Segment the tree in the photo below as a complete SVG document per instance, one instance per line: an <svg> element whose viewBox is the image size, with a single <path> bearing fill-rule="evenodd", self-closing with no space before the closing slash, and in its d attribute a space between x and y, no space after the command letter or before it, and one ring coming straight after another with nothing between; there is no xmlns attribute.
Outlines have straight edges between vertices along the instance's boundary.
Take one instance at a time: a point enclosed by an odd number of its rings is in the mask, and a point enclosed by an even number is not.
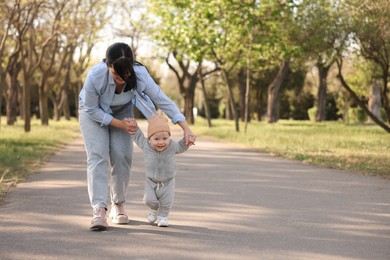
<svg viewBox="0 0 390 260"><path fill-rule="evenodd" d="M359 46L357 51L361 56L370 61L381 71L382 84L381 91L382 104L386 112L387 118L387 122L390 123L390 105L388 84L390 75L390 19L389 15L390 9L390 2L386 0L382 0L364 1L362 4L360 1L350 0L347 3L347 8L352 11L350 17L351 24L350 25L351 35L355 43Z"/></svg>
<svg viewBox="0 0 390 260"><path fill-rule="evenodd" d="M39 98L39 108L41 123L43 125L49 125L48 93L48 88L47 83L49 78L52 74L59 55L60 35L60 25L63 11L65 7L67 2L54 2L53 5L46 8L47 12L41 12L45 19L45 23L41 24L39 35L43 37L50 37L49 43L45 46L47 51L42 50L42 62L38 65L41 73L40 81L38 86Z"/></svg>
<svg viewBox="0 0 390 260"><path fill-rule="evenodd" d="M286 78L289 67L290 61L286 61L282 60L280 67L276 76L269 86L268 89L268 96L267 111L268 123L272 123L276 122L279 118L279 109L278 105L279 99L279 95L280 89L285 78Z"/></svg>
<svg viewBox="0 0 390 260"><path fill-rule="evenodd" d="M203 77L218 70L217 66L206 71L201 68L203 62L210 53L209 44L211 37L206 37L208 33L215 34L209 27L207 16L209 15L209 11L206 7L207 3L189 2L174 2L167 0L162 1L150 1L150 9L154 15L155 26L159 29L154 32L154 38L165 50L168 54L165 57L165 61L176 77L178 82L180 93L184 101L184 114L187 120L190 124L194 124L194 117L193 113L195 89L201 77Z"/></svg>
<svg viewBox="0 0 390 260"><path fill-rule="evenodd" d="M61 47L63 49L61 65L57 71L64 77L64 81L59 86L60 90L54 101L56 105L54 105L56 117L58 121L62 113L68 120L70 117L70 99L69 94L73 92L74 98L74 102L76 109L78 106L78 96L83 84L83 74L90 64L92 50L97 42L101 40L100 32L109 21L114 14L108 12L106 8L111 1L107 0L78 0L69 5L64 13L63 21L61 30L63 35L64 40ZM77 116L77 111L74 112Z"/></svg>
<svg viewBox="0 0 390 260"><path fill-rule="evenodd" d="M19 38L23 38L27 31L30 24L30 22L22 18L24 8L22 5L20 0L16 0L13 2L1 2L1 18L2 25L6 28L2 37L0 52L1 67L0 72L0 95L4 87L7 91L6 96L6 108L7 124L12 125L16 121L17 111L17 106L19 94L19 89L20 85L18 81L18 76L21 69L21 59L20 54L22 46L21 46Z"/></svg>
<svg viewBox="0 0 390 260"><path fill-rule="evenodd" d="M130 46L133 52L134 60L137 60L138 56L138 50L142 41L148 40L148 35L153 32L151 26L150 28L150 23L146 22L149 18L146 9L146 5L145 1L141 0L136 0L130 1L124 0L120 1L118 6L120 6L118 12L122 14L122 20L120 25L118 25L119 29L115 30L115 34L121 37L129 38L130 42Z"/></svg>
<svg viewBox="0 0 390 260"><path fill-rule="evenodd" d="M20 6L21 18L17 23L17 28L18 38L17 36L18 45L21 46L21 59L23 91L23 98L22 107L24 123L24 128L25 132L29 132L31 129L31 89L33 74L40 65L42 61L44 50L48 44L52 40L52 36L46 39L39 39L41 49L39 54L36 48L35 40L37 40L34 34L35 30L34 25L34 21L38 16L40 8L44 5L44 1L32 1Z"/></svg>
<svg viewBox="0 0 390 260"><path fill-rule="evenodd" d="M4 27L4 32L0 35L1 39L0 44L0 112L2 107L3 93L3 89L7 89L9 85L6 80L9 69L11 62L6 65L4 61L8 55L6 47L6 43L10 36L10 32L12 25L8 20L16 15L16 6L11 4L7 4L6 2L0 2L0 9L3 11L0 11L0 24L3 29ZM0 129L1 127L1 115L0 117ZM17 48L13 49L17 52ZM14 57L10 60L14 61ZM12 55L17 57L17 55Z"/></svg>
<svg viewBox="0 0 390 260"><path fill-rule="evenodd" d="M296 22L297 26L292 31L295 41L302 49L303 53L309 56L315 63L318 70L319 82L317 96L317 108L316 121L319 122L326 120L326 105L327 83L327 79L330 68L335 63L338 53L343 47L347 33L342 27L343 19L342 13L344 10L341 6L341 1L330 1L317 0L313 1L302 1L301 4L296 5Z"/></svg>
<svg viewBox="0 0 390 260"><path fill-rule="evenodd" d="M370 111L367 106L358 96L353 89L352 89L344 78L342 71L343 62L342 58L340 58L335 62L337 62L338 70L338 77L343 87L345 88L352 98L356 103L372 120L390 134L390 127L383 122Z"/></svg>
<svg viewBox="0 0 390 260"><path fill-rule="evenodd" d="M1 35L0 56L1 64L0 68L1 94L4 85L7 90L7 123L11 124L15 121L19 111L25 122L25 132L30 131L31 112L32 108L31 92L34 97L37 90L39 94L39 113L42 125L48 125L49 111L48 98L52 101L57 120L62 112L68 120L71 114L69 100L72 95L76 97L82 85L82 75L89 64L91 51L97 40L99 32L107 22L107 9L108 0L78 0L68 1L62 0L46 1L42 0L26 1L15 0L9 4L1 2L0 21L6 31ZM20 92L19 88L23 90L22 109L17 109ZM77 107L77 98L74 99Z"/></svg>

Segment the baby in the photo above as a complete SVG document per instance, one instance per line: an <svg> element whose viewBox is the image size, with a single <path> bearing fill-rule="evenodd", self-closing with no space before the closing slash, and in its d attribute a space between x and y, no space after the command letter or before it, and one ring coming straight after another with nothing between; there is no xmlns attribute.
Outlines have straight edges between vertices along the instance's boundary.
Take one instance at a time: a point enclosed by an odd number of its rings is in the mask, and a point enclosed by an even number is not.
<svg viewBox="0 0 390 260"><path fill-rule="evenodd" d="M168 227L168 216L172 207L174 198L175 188L176 163L175 154L183 153L190 147L186 145L184 138L177 142L171 139L171 134L167 118L158 115L150 117L148 121L147 139L137 124L137 129L133 137L135 143L142 149L144 154L145 172L144 202L149 208L147 221L154 224L157 220L157 226L162 227ZM196 137L190 136L190 141L193 145Z"/></svg>

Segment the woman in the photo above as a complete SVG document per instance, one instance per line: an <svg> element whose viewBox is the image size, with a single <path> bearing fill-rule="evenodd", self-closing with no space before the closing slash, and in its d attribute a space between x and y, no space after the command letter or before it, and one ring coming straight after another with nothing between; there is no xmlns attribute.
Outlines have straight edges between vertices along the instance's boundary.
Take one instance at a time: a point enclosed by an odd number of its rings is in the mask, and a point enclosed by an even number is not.
<svg viewBox="0 0 390 260"><path fill-rule="evenodd" d="M111 211L110 216L114 224L128 224L128 217L124 209L127 188L129 183L132 160L133 142L131 135L135 133L137 126L130 118L134 118L133 107L134 103L147 119L155 113L154 103L159 108L171 119L172 123L177 124L182 128L187 145L193 145L189 138L194 136L186 122L184 116L172 100L168 98L150 76L146 68L139 63L134 62L131 48L126 43L115 43L106 50L106 58L101 62L95 65L89 72L79 96L79 121L87 155L87 169L88 191L93 212L93 216L90 227L91 230L107 230L106 212L108 208L107 201L110 180Z"/></svg>

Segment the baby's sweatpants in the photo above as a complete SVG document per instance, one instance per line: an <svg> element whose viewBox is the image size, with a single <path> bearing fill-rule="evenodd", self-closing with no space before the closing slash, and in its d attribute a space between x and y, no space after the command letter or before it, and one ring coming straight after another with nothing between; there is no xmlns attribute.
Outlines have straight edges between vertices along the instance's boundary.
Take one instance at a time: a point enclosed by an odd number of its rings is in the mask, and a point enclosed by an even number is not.
<svg viewBox="0 0 390 260"><path fill-rule="evenodd" d="M144 192L144 196L143 201L150 209L158 211L157 215L161 217L168 217L168 216L173 204L175 189L175 178L172 178L166 181L162 182L153 182L150 178L146 177L145 182Z"/></svg>

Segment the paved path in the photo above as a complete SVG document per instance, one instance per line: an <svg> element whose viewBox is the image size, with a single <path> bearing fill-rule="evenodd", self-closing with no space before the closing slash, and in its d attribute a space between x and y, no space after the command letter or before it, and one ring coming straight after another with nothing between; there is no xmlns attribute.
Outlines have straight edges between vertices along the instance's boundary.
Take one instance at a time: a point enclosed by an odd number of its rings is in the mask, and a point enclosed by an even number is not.
<svg viewBox="0 0 390 260"><path fill-rule="evenodd" d="M146 207L142 204L143 174L142 154L137 147L134 156L134 167L128 194L127 210L131 219L129 225L111 226L106 232L93 232L88 230L91 215L86 186L86 160L82 139L77 139L59 152L36 174L23 183L19 184L17 190L9 194L4 205L0 206L0 259L198 259L390 259L390 181L374 177L361 176L344 172L314 167L297 162L281 159L226 143L198 136L197 145L178 157L177 189L174 207L170 216L170 227L164 229L146 223Z"/></svg>

